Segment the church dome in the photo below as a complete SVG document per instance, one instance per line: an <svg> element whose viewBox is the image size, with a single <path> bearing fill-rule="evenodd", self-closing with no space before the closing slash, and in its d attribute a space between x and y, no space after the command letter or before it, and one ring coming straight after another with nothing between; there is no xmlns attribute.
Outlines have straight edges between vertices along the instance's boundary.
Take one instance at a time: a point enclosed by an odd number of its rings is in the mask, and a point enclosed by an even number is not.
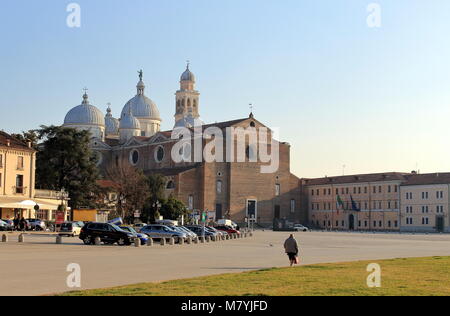
<svg viewBox="0 0 450 316"><path fill-rule="evenodd" d="M64 125L88 125L105 126L105 121L103 113L96 107L90 104L89 103L88 96L86 92L83 96L83 100L82 104L75 107L70 110L67 114L64 120Z"/></svg>
<svg viewBox="0 0 450 316"><path fill-rule="evenodd" d="M187 69L183 73L180 80L183 81L190 81L195 82L195 75L191 72L189 68L189 64L188 63Z"/></svg>
<svg viewBox="0 0 450 316"><path fill-rule="evenodd" d="M145 96L144 92L145 88L145 84L142 80L142 73L139 75L141 76L140 80L137 85L137 95L128 101L124 107L121 116L127 113L130 109L134 117L138 118L147 119L151 119L161 121L160 114L159 110L156 104L149 98Z"/></svg>
<svg viewBox="0 0 450 316"><path fill-rule="evenodd" d="M106 134L107 135L117 135L119 132L119 120L113 117L111 113L111 109L112 108L108 107L106 116L105 117L105 124L106 130L105 128Z"/></svg>
<svg viewBox="0 0 450 316"><path fill-rule="evenodd" d="M141 128L139 121L136 117L134 117L130 110L127 112L122 114L120 121L119 129L129 129L140 130Z"/></svg>

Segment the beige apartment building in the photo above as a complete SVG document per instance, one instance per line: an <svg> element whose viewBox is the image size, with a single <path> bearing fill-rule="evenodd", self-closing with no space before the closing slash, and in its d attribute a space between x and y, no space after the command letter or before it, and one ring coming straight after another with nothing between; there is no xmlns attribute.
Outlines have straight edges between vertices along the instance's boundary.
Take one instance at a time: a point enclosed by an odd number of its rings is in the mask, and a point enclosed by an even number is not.
<svg viewBox="0 0 450 316"><path fill-rule="evenodd" d="M35 190L35 175L36 151L31 148L31 143L25 144L0 130L0 219L12 219L17 216L27 218L38 218L46 220L52 220L58 207L61 203L56 192L44 190ZM36 210L36 205L40 208Z"/></svg>
<svg viewBox="0 0 450 316"><path fill-rule="evenodd" d="M400 187L401 205L401 231L414 232L450 232L450 218L449 214L450 200L450 173L435 173L431 174L418 174L410 176Z"/></svg>
<svg viewBox="0 0 450 316"><path fill-rule="evenodd" d="M401 222L400 207L400 186L406 179L409 173L400 173L393 172L387 173L353 175L312 179L304 179L302 185L304 204L307 208L309 223L312 227L323 229L344 230L399 231Z"/></svg>

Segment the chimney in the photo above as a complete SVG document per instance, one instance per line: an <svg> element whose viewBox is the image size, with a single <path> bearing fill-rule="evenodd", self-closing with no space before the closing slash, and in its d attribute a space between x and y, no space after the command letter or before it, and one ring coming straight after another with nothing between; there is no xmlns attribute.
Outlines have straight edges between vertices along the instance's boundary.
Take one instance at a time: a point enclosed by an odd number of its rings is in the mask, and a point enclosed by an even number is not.
<svg viewBox="0 0 450 316"><path fill-rule="evenodd" d="M10 147L11 144L10 139L7 139L6 142L7 147Z"/></svg>
<svg viewBox="0 0 450 316"><path fill-rule="evenodd" d="M29 149L30 147L31 149L32 145L31 141L27 141L27 145Z"/></svg>

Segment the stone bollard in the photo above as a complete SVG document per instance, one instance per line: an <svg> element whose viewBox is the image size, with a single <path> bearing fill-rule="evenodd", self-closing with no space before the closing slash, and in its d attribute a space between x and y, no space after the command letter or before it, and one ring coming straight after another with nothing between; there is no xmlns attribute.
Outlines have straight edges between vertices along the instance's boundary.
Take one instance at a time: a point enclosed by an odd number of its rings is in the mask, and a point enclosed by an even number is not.
<svg viewBox="0 0 450 316"><path fill-rule="evenodd" d="M8 236L5 234L3 234L2 237L2 241L3 243L7 243L8 241Z"/></svg>
<svg viewBox="0 0 450 316"><path fill-rule="evenodd" d="M190 245L191 243L192 245L192 239L189 235L189 237L187 237L186 243Z"/></svg>
<svg viewBox="0 0 450 316"><path fill-rule="evenodd" d="M96 246L100 246L101 244L101 238L100 237L96 237L94 241L94 243Z"/></svg>
<svg viewBox="0 0 450 316"><path fill-rule="evenodd" d="M62 244L62 236L56 236L56 244Z"/></svg>
<svg viewBox="0 0 450 316"><path fill-rule="evenodd" d="M211 237L209 235L205 237L206 242L209 243L211 241Z"/></svg>
<svg viewBox="0 0 450 316"><path fill-rule="evenodd" d="M154 245L154 243L153 238L149 238L147 241L147 246L151 246L150 247Z"/></svg>
<svg viewBox="0 0 450 316"><path fill-rule="evenodd" d="M225 237L226 240L230 240L230 236L228 233Z"/></svg>
<svg viewBox="0 0 450 316"><path fill-rule="evenodd" d="M212 235L210 240L213 242L217 241L216 240L216 236L213 235L213 237Z"/></svg>
<svg viewBox="0 0 450 316"><path fill-rule="evenodd" d="M222 241L226 239L225 237L227 236L223 235L222 234L221 239Z"/></svg>
<svg viewBox="0 0 450 316"><path fill-rule="evenodd" d="M20 234L18 238L18 242L20 243L24 243L24 234Z"/></svg>
<svg viewBox="0 0 450 316"><path fill-rule="evenodd" d="M185 241L185 239L183 238L179 238L179 243L180 245L184 245Z"/></svg>
<svg viewBox="0 0 450 316"><path fill-rule="evenodd" d="M172 236L169 240L169 244L172 245L176 244L175 243L175 240Z"/></svg>
<svg viewBox="0 0 450 316"><path fill-rule="evenodd" d="M250 232L249 235L249 237L253 237L253 232Z"/></svg>
<svg viewBox="0 0 450 316"><path fill-rule="evenodd" d="M160 242L161 246L165 246L166 244L166 239L165 238L161 238Z"/></svg>
<svg viewBox="0 0 450 316"><path fill-rule="evenodd" d="M244 234L244 238L247 238L247 233L245 232Z"/></svg>
<svg viewBox="0 0 450 316"><path fill-rule="evenodd" d="M205 243L205 237L203 236L199 236L199 239L200 243Z"/></svg>
<svg viewBox="0 0 450 316"><path fill-rule="evenodd" d="M134 246L137 248L141 247L141 243L140 238L134 238Z"/></svg>
<svg viewBox="0 0 450 316"><path fill-rule="evenodd" d="M194 237L193 242L194 244L198 244L199 240L199 237L195 238Z"/></svg>

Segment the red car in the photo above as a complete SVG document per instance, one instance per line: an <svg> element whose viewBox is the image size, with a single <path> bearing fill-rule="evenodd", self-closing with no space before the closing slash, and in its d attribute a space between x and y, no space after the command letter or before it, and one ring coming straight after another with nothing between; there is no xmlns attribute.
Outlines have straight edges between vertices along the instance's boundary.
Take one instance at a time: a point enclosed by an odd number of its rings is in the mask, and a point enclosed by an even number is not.
<svg viewBox="0 0 450 316"><path fill-rule="evenodd" d="M218 230L227 232L229 234L236 234L240 235L240 232L237 230L236 230L229 226L216 226L218 227L214 227Z"/></svg>

